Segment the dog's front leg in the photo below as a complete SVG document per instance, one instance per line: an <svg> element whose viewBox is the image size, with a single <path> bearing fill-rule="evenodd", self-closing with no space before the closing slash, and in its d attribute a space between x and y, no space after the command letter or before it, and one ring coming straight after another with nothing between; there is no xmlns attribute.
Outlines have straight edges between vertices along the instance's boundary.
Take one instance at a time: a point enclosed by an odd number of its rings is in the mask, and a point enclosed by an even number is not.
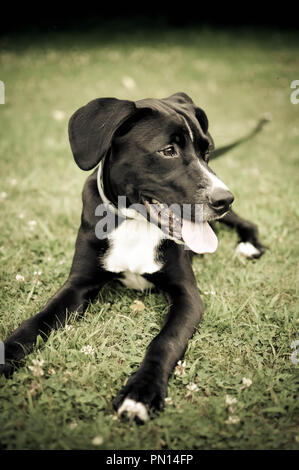
<svg viewBox="0 0 299 470"><path fill-rule="evenodd" d="M94 235L87 232L81 228L78 235L73 263L68 280L65 283L38 314L24 321L7 339L4 344L5 350L5 364L0 366L0 374L3 373L6 377L10 376L23 358L27 354L32 350L36 342L37 336L40 335L45 338L49 335L50 331L64 325L68 314L76 311L82 314L87 306L89 301L93 299L98 292L101 285L105 282L108 274L100 268L98 260L99 254L99 250L94 241Z"/></svg>
<svg viewBox="0 0 299 470"><path fill-rule="evenodd" d="M114 406L118 411L119 416L126 414L138 422L145 422L148 418L148 410L153 411L161 410L164 405L164 401L167 394L167 386L169 377L173 369L186 350L187 345L201 319L203 312L203 307L190 262L186 255L185 266L175 266L175 270L150 276L149 279L158 287L163 289L168 295L170 306L162 330L149 345L144 359L138 370L130 377L126 385L119 393L114 402Z"/></svg>

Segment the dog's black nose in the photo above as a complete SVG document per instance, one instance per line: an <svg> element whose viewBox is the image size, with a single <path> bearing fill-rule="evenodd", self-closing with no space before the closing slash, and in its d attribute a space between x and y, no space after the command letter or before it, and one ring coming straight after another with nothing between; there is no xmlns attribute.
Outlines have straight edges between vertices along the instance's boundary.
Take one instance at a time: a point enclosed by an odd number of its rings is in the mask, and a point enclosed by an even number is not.
<svg viewBox="0 0 299 470"><path fill-rule="evenodd" d="M228 210L234 199L233 195L229 190L224 188L219 187L214 189L213 190L209 196L209 203L212 208L218 213L222 213Z"/></svg>

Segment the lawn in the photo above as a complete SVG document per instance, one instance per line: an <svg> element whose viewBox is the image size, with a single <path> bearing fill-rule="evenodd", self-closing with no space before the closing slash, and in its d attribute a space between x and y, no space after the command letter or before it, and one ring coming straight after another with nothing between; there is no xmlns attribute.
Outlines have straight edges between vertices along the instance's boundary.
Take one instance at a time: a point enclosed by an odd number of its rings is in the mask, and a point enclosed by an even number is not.
<svg viewBox="0 0 299 470"><path fill-rule="evenodd" d="M111 404L113 397L142 360L146 346L159 331L167 306L162 294L142 294L114 284L105 287L82 319L71 318L65 327L52 334L46 343L39 339L36 349L10 380L0 379L0 447L4 449L294 449L299 447L298 412L298 364L291 360L292 342L298 339L298 183L299 105L290 103L291 82L299 78L299 38L294 34L272 30L216 30L205 28L146 30L139 28L129 33L112 26L108 28L74 31L35 33L1 37L0 46L0 78L5 84L5 104L0 106L0 208L1 212L0 251L1 267L0 336L2 340L25 319L37 312L66 279L70 267L81 210L81 190L87 175L74 164L68 141L67 125L70 115L80 106L96 97L109 96L133 100L148 97L162 98L178 91L185 91L207 112L216 146L225 145L247 134L265 114L270 121L259 134L210 164L235 195L234 210L258 224L262 241L269 249L258 261L248 261L235 254L237 234L219 226L219 246L216 253L195 259L193 264L205 307L204 319L189 344L183 363L170 378L166 411L144 426L117 419Z"/></svg>

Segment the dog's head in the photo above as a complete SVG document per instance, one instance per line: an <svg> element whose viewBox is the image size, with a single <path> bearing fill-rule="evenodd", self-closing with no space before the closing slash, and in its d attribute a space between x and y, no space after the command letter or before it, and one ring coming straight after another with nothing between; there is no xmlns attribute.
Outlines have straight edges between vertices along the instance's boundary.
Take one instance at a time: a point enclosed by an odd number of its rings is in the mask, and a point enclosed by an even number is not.
<svg viewBox="0 0 299 470"><path fill-rule="evenodd" d="M207 222L218 218L227 212L234 197L225 185L208 166L209 153L214 147L212 138L208 131L208 120L204 111L195 105L185 93L178 93L164 99L147 99L134 102L112 98L95 99L74 113L69 122L69 132L70 142L76 163L82 170L91 170L105 157L104 185L110 199L115 203L119 195L126 195L128 205L139 203L144 205L151 220L156 220L163 227L163 222L172 219L172 234L175 239L190 239L190 226L186 220L189 207L189 220L194 221L197 212L191 209L199 206L202 226L208 226ZM177 208L185 208L185 215L177 212ZM182 222L178 223L178 215L183 217ZM206 231L203 236L210 236ZM193 237L198 235L195 230Z"/></svg>

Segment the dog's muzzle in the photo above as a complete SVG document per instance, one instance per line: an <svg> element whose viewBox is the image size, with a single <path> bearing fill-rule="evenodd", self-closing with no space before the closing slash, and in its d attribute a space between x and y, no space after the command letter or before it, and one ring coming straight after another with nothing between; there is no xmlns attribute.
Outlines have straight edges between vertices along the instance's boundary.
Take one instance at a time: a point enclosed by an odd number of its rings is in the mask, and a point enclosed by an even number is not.
<svg viewBox="0 0 299 470"><path fill-rule="evenodd" d="M232 193L228 190L220 187L221 188L215 188L211 193L208 198L209 202L209 206L218 214L221 215L228 211L230 207L234 200L234 197Z"/></svg>

